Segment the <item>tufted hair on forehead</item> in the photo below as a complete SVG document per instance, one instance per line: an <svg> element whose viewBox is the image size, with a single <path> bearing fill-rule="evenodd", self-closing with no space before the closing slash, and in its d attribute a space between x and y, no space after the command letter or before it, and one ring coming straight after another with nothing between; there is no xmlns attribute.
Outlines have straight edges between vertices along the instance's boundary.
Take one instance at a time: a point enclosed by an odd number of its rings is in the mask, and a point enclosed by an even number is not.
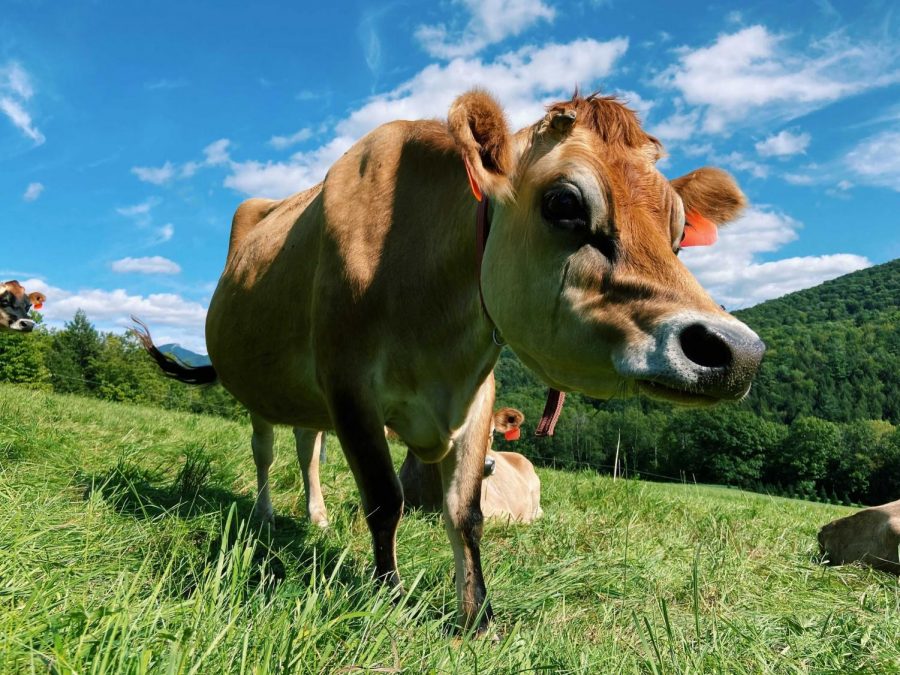
<svg viewBox="0 0 900 675"><path fill-rule="evenodd" d="M658 140L644 131L635 112L614 96L602 96L598 91L584 98L577 89L570 100L551 104L548 108L548 118L552 119L554 115L571 111L576 112L576 124L585 126L599 136L605 143L639 149L649 144L657 145L661 150L661 145Z"/></svg>

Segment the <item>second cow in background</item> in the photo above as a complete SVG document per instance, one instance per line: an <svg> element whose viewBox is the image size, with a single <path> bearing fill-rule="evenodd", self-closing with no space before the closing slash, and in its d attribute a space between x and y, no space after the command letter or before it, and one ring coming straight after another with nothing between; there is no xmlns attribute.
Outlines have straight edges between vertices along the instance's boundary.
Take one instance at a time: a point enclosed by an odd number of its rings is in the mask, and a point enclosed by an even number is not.
<svg viewBox="0 0 900 675"><path fill-rule="evenodd" d="M540 517L543 513L540 504L540 481L531 462L521 454L513 452L496 452L492 449L493 433L502 433L509 439L516 438L525 415L513 408L501 408L493 414L493 432L486 450L485 471L481 494L481 509L485 517L528 523ZM443 490L439 468L436 464L425 464L408 451L399 473L404 493L404 501L407 507L420 508L429 512L441 512Z"/></svg>

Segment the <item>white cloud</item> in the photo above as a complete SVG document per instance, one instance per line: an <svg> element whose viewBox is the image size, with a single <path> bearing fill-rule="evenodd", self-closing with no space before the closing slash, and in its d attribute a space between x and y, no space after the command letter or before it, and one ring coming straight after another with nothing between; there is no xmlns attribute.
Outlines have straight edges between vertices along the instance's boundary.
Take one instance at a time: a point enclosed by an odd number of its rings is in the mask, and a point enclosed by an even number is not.
<svg viewBox="0 0 900 675"><path fill-rule="evenodd" d="M28 202L32 202L38 199L44 190L45 188L43 184L39 182L32 182L27 187L23 195L23 199Z"/></svg>
<svg viewBox="0 0 900 675"><path fill-rule="evenodd" d="M793 173L787 173L782 176L789 183L795 185L809 186L815 184L816 180L813 176L807 174Z"/></svg>
<svg viewBox="0 0 900 675"><path fill-rule="evenodd" d="M173 261L160 256L151 256L138 258L128 257L114 261L111 266L113 272L122 273L157 274L172 275L176 275L180 273L181 269L179 265Z"/></svg>
<svg viewBox="0 0 900 675"><path fill-rule="evenodd" d="M167 223L158 228L156 241L153 243L164 243L169 241L173 238L174 234L174 227L171 223Z"/></svg>
<svg viewBox="0 0 900 675"><path fill-rule="evenodd" d="M755 144L755 148L760 155L764 157L785 157L805 152L810 142L811 138L810 134L804 132L795 134L787 130L783 130L777 134L770 136L764 140Z"/></svg>
<svg viewBox="0 0 900 675"><path fill-rule="evenodd" d="M286 136L274 136L269 140L269 144L276 149L281 150L296 144L307 140L311 138L313 134L312 130L308 128L302 128L293 134Z"/></svg>
<svg viewBox="0 0 900 675"><path fill-rule="evenodd" d="M757 178L766 178L768 175L768 167L753 160L748 159L741 152L733 151L725 155L712 154L711 158L714 162L723 164L736 170L746 172Z"/></svg>
<svg viewBox="0 0 900 675"><path fill-rule="evenodd" d="M872 265L867 258L850 254L840 254L786 258L765 262L758 261L759 254L773 253L788 243L797 239L801 223L783 213L763 208L751 208L737 221L721 231L719 241L711 247L685 249L681 255L682 259L716 300L730 309L742 308L798 290L816 285L829 279Z"/></svg>
<svg viewBox="0 0 900 675"><path fill-rule="evenodd" d="M167 183L174 177L175 171L174 165L167 160L164 165L156 168L150 167L132 167L131 172L137 176L139 180L157 185L161 185Z"/></svg>
<svg viewBox="0 0 900 675"><path fill-rule="evenodd" d="M141 217L148 216L151 210L157 203L155 199L149 199L145 201L131 206L123 207L117 207L116 212L120 215L127 217L137 218Z"/></svg>
<svg viewBox="0 0 900 675"><path fill-rule="evenodd" d="M896 50L876 44L853 44L845 35L835 34L812 44L801 54L788 50L786 36L771 33L764 26L754 25L730 34L720 35L713 45L693 50L681 47L678 63L666 68L656 79L656 84L679 91L685 102L702 110L702 130L708 133L725 133L731 125L749 121L757 123L765 119L791 119L848 96L898 81L900 73L896 67Z"/></svg>
<svg viewBox="0 0 900 675"><path fill-rule="evenodd" d="M43 144L46 139L42 132L34 125L31 115L25 108L24 104L32 98L34 91L30 77L26 71L17 62L10 62L0 68L0 110L8 117L10 121L37 145Z"/></svg>
<svg viewBox="0 0 900 675"><path fill-rule="evenodd" d="M472 56L488 46L500 42L506 38L519 34L539 21L552 22L555 17L555 10L540 0L454 0L454 4L464 6L471 16L466 27L455 35L451 35L452 31L445 24L431 25L420 25L415 32L416 37L425 50L432 56L445 59Z"/></svg>
<svg viewBox="0 0 900 675"><path fill-rule="evenodd" d="M58 327L72 318L78 309L83 309L90 320L102 330L113 330L120 332L131 326L130 316L134 315L147 322L154 331L154 337L158 343L177 342L194 351L205 352L204 330L206 307L179 294L163 293L144 295L133 295L122 289L111 290L92 288L73 291L52 286L41 279L34 278L21 282L28 288L44 293L47 297L42 314L49 325Z"/></svg>
<svg viewBox="0 0 900 675"><path fill-rule="evenodd" d="M458 94L473 87L484 87L497 97L504 106L513 128L520 128L537 120L544 114L544 106L552 100L570 96L575 84L589 91L611 72L618 59L628 50L628 39L619 38L604 42L584 38L567 44L548 44L539 48L530 46L502 54L492 61L457 58L446 64L431 64L392 91L373 97L335 126L335 138L317 149L296 154L287 162L256 161L232 162L232 173L225 179L225 185L246 194L280 198L321 181L330 166L359 138L380 124L399 119L444 118L451 103Z"/></svg>
<svg viewBox="0 0 900 675"><path fill-rule="evenodd" d="M162 167L155 168L141 167L134 167L130 170L142 181L159 185L166 184L174 178L191 178L199 169L209 167L218 166L229 163L230 159L228 149L231 142L227 139L219 139L206 146L203 150L204 159L200 161L188 161L179 167L167 160Z"/></svg>
<svg viewBox="0 0 900 675"><path fill-rule="evenodd" d="M219 139L206 146L203 150L205 166L216 166L227 163L230 159L228 149L230 145L230 140L226 139Z"/></svg>
<svg viewBox="0 0 900 675"><path fill-rule="evenodd" d="M696 131L699 120L700 114L696 109L688 112L679 111L671 115L667 118L650 129L650 133L658 138L665 143L669 143L686 140L692 137Z"/></svg>
<svg viewBox="0 0 900 675"><path fill-rule="evenodd" d="M846 155L845 162L858 182L882 187L886 187L896 191L900 191L900 129L891 129L879 133L865 139L858 144Z"/></svg>

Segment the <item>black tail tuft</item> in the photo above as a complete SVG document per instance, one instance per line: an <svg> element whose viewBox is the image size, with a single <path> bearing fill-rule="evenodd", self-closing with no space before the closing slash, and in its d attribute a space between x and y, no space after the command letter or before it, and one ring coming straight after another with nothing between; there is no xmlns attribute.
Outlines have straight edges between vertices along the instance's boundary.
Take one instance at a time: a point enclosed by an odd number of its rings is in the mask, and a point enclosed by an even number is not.
<svg viewBox="0 0 900 675"><path fill-rule="evenodd" d="M143 347L156 362L163 372L167 376L187 384L196 385L212 384L217 381L217 373L212 365L191 367L184 364L173 357L163 353L154 345L148 326L132 315L131 320L136 324L130 331L138 338Z"/></svg>

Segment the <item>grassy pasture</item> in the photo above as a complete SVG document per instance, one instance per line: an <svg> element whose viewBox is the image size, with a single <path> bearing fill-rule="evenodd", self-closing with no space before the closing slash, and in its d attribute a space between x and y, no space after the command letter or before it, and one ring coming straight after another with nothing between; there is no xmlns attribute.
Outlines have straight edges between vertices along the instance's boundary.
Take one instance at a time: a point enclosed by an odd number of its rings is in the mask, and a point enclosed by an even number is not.
<svg viewBox="0 0 900 675"><path fill-rule="evenodd" d="M73 673L127 672L194 673L245 672L743 672L900 673L900 587L894 578L857 567L825 568L816 563L816 528L849 509L708 487L613 480L591 474L542 470L544 518L532 527L489 522L482 547L485 569L496 615L494 641L446 634L455 607L451 553L439 519L412 512L404 517L399 531L399 564L409 593L406 602L397 604L371 583L369 540L351 476L332 437L322 475L332 525L328 532L306 527L301 484L289 432L281 430L272 474L277 530L259 535L247 521L256 487L247 427L216 418L40 393L0 384L0 672Z"/></svg>

